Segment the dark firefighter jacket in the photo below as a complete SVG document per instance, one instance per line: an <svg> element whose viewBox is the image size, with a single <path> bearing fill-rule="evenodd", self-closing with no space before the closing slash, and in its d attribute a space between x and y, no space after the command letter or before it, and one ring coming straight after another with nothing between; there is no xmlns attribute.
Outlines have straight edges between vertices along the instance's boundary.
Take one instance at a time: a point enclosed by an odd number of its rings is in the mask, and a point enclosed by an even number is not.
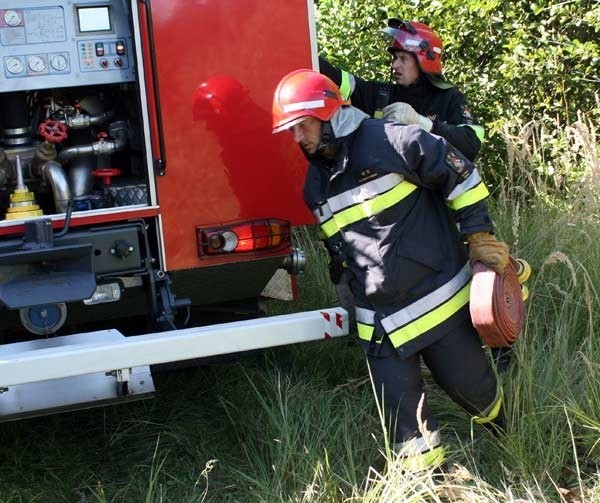
<svg viewBox="0 0 600 503"><path fill-rule="evenodd" d="M427 79L421 78L418 83L412 86L406 87L395 84L363 80L333 66L323 58L319 58L320 71L331 79L338 85L345 98L350 98L353 105L371 116L375 116L375 112L387 105L396 102L404 102L409 104L420 114L427 117L433 121L431 133L441 136L457 148L471 161L475 159L480 149L484 136L484 129L476 120L463 94L454 86L445 89L441 89L435 86Z"/></svg>
<svg viewBox="0 0 600 503"><path fill-rule="evenodd" d="M479 231L492 231L492 224L485 206L488 192L473 164L442 138L428 133L417 127L366 118L354 132L337 140L339 148L334 161L312 156L304 188L305 201L315 216L331 253L343 255L352 278L350 286L356 301L359 337L374 344L387 335L402 356L409 356L445 334L467 317L471 271L463 236Z"/></svg>

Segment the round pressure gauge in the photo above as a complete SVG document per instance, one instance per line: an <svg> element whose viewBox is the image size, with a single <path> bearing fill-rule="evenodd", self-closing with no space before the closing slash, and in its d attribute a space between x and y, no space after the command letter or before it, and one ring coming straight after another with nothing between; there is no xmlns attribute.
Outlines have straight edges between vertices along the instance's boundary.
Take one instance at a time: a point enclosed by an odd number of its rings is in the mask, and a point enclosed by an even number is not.
<svg viewBox="0 0 600 503"><path fill-rule="evenodd" d="M23 72L24 71L24 67L23 63L19 58L11 57L6 60L6 67L9 73L14 74L19 74Z"/></svg>
<svg viewBox="0 0 600 503"><path fill-rule="evenodd" d="M51 57L50 62L51 67L55 70L58 71L63 71L67 68L68 64L67 58L63 55L62 54L58 54Z"/></svg>
<svg viewBox="0 0 600 503"><path fill-rule="evenodd" d="M28 64L29 68L32 72L39 73L45 70L45 63L42 57L35 55L34 56L30 56L28 59Z"/></svg>
<svg viewBox="0 0 600 503"><path fill-rule="evenodd" d="M4 20L7 25L12 27L17 26L21 23L22 17L21 19L21 15L18 11L14 10L6 10L4 13Z"/></svg>

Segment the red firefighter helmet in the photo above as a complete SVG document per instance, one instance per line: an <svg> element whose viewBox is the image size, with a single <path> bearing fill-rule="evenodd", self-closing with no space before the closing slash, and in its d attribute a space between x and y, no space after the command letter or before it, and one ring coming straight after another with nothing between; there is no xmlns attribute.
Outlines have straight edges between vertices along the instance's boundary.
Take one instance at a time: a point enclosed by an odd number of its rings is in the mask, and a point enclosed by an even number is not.
<svg viewBox="0 0 600 503"><path fill-rule="evenodd" d="M388 21L388 27L383 31L387 34L392 37L392 42L388 49L389 52L393 53L400 50L412 53L416 56L420 69L427 74L442 75L442 52L443 46L440 37L428 26L419 22L411 22L403 21L393 18Z"/></svg>
<svg viewBox="0 0 600 503"><path fill-rule="evenodd" d="M339 88L327 77L315 71L307 69L300 69L292 72L283 77L276 88L274 95L272 112L273 120L273 133L277 133L283 130L287 129L300 122L307 116L311 116L323 121L329 121L337 110L350 103L342 98Z"/></svg>

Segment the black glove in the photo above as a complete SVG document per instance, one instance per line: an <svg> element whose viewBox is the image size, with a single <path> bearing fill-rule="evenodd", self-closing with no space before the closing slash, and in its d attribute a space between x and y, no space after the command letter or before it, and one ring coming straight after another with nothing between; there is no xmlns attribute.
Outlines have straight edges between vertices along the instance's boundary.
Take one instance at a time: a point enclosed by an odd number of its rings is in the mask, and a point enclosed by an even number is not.
<svg viewBox="0 0 600 503"><path fill-rule="evenodd" d="M328 266L329 274L331 281L335 284L339 283L346 268L344 265L344 261L342 257L333 257L329 262Z"/></svg>

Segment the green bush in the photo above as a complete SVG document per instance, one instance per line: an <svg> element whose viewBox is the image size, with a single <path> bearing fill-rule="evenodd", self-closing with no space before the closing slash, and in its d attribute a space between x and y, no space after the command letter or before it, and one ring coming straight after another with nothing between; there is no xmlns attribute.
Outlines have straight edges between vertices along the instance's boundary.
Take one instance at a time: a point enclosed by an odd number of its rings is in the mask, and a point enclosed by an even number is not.
<svg viewBox="0 0 600 503"><path fill-rule="evenodd" d="M477 0L466 2L458 0L412 0L408 2L361 0L320 0L317 7L317 27L320 53L336 64L364 78L389 79L389 57L385 51L386 41L378 34L390 16L422 21L430 25L441 37L445 44L444 65L446 76L466 94L476 114L486 127L487 139L479 161L490 180L496 182L506 175L506 148L503 131L514 131L533 121L551 121L545 132L547 143L543 147L544 159L532 166L545 175L554 176L556 169L554 163L564 151L561 129L577 120L579 111L599 110L596 95L600 82L600 4L595 0L575 0L570 2ZM561 167L560 177L577 178L581 173L581 165Z"/></svg>

